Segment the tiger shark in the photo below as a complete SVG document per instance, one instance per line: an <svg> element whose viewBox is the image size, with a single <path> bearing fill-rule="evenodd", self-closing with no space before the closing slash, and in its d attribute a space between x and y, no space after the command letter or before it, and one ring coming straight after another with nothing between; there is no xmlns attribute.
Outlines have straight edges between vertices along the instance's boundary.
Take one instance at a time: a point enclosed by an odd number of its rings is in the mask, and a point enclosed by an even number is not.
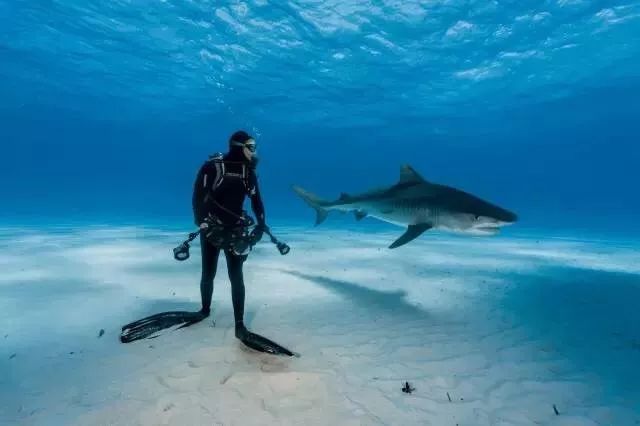
<svg viewBox="0 0 640 426"><path fill-rule="evenodd" d="M498 233L501 227L515 223L517 219L516 214L488 202L476 196L455 188L427 181L409 165L402 165L400 172L400 180L395 184L388 187L372 190L356 195L342 193L336 201L326 201L296 185L292 188L304 201L316 211L316 226L325 221L330 211L353 212L357 221L369 216L393 224L407 228L404 234L388 247L392 249L405 245L430 229L473 235L493 235Z"/></svg>

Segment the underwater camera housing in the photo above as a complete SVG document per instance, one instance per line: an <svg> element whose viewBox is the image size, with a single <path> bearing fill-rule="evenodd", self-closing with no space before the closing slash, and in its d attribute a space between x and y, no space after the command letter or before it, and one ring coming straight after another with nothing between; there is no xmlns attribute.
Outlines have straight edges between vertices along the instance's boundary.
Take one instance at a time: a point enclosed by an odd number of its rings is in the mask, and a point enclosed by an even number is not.
<svg viewBox="0 0 640 426"><path fill-rule="evenodd" d="M229 250L235 255L242 256L246 256L257 242L257 237L258 233L255 224L255 220L243 211L243 215L237 224L231 227L223 225L221 221L215 217L209 216L205 221L209 226L203 230L199 230L190 234L189 238L173 249L174 259L178 261L186 261L190 256L190 244L202 231L207 240L213 245L222 249ZM267 227L261 229L269 236L272 243L275 244L281 255L285 255L289 253L290 247L286 244L276 239Z"/></svg>
<svg viewBox="0 0 640 426"><path fill-rule="evenodd" d="M183 261L187 260L190 256L190 242L194 240L200 233L200 231L190 233L188 239L183 242L178 246L173 249L174 259L179 261Z"/></svg>
<svg viewBox="0 0 640 426"><path fill-rule="evenodd" d="M252 238L255 227L255 220L245 212L243 211L242 216L238 216L238 221L232 225L225 224L219 219L211 215L205 220L208 226L203 232L205 237L210 244L223 250L230 250L234 255L243 256L249 253L256 242Z"/></svg>

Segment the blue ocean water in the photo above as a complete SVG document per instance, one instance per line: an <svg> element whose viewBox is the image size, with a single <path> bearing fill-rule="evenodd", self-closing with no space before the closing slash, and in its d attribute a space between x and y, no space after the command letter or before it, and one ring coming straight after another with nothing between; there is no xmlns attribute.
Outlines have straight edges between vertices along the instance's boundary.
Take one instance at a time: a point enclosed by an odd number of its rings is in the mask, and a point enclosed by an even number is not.
<svg viewBox="0 0 640 426"><path fill-rule="evenodd" d="M640 197L640 0L257 0L220 2L209 0L0 0L0 424L236 424L239 411L258 424L310 424L314 414L325 424L640 425L640 319L637 308L640 289ZM196 171L211 153L226 150L228 137L241 128L256 136L260 158L258 172L269 225L293 250L283 257L266 240L256 247L247 264L246 324L304 353L294 361L271 361L241 350L234 337L229 284L223 271L216 276L212 322L130 346L116 339L124 322L166 310L193 310L199 308L200 259L196 240L190 261L174 262L170 251L192 228L191 196ZM517 213L520 221L490 239L428 233L400 250L385 250L403 229L371 219L357 221L350 215L332 215L323 226L313 229L314 213L290 189L294 183L329 199L397 182L402 164L410 164L427 179L468 191ZM411 397L400 393L400 380L410 380L419 390Z"/></svg>
<svg viewBox="0 0 640 426"><path fill-rule="evenodd" d="M109 223L191 225L190 192L197 169L209 153L224 150L230 133L242 128L257 136L261 158L260 175L269 220L273 223L312 223L312 213L291 191L290 184L300 184L328 198L395 182L402 163L409 163L430 180L464 189L518 212L521 219L515 230L625 236L638 236L640 136L640 4L636 1L557 0L535 1L237 1L105 1L49 0L40 2L0 1L0 221L11 224Z"/></svg>

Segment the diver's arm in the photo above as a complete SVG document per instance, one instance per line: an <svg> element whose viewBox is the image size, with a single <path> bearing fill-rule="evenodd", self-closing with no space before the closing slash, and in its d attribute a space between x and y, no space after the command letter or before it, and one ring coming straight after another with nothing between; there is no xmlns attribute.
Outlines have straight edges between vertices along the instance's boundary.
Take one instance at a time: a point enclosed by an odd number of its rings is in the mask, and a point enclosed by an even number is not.
<svg viewBox="0 0 640 426"><path fill-rule="evenodd" d="M250 178L251 188L249 194L251 202L252 209L256 217L257 223L260 227L266 228L266 222L264 204L261 196L257 177L254 170L251 174L251 180Z"/></svg>
<svg viewBox="0 0 640 426"><path fill-rule="evenodd" d="M216 169L206 162L200 169L195 180L194 184L192 200L192 206L194 218L194 222L198 227L203 223L207 215L206 208L205 197L216 177Z"/></svg>

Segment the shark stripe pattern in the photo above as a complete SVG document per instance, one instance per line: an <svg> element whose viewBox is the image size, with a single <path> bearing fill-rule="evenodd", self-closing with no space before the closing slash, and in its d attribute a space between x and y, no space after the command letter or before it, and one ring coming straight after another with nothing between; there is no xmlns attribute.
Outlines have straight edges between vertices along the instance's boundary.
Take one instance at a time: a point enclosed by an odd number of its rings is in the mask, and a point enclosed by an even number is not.
<svg viewBox="0 0 640 426"><path fill-rule="evenodd" d="M427 181L409 165L402 165L400 172L400 179L395 185L354 195L342 193L336 201L326 201L298 186L294 185L293 190L311 207L316 211L316 226L325 221L330 211L353 212L358 221L368 216L407 228L404 234L388 247L393 249L408 243L430 229L474 235L493 235L499 232L501 227L515 223L518 219L516 214L471 194L455 188Z"/></svg>

